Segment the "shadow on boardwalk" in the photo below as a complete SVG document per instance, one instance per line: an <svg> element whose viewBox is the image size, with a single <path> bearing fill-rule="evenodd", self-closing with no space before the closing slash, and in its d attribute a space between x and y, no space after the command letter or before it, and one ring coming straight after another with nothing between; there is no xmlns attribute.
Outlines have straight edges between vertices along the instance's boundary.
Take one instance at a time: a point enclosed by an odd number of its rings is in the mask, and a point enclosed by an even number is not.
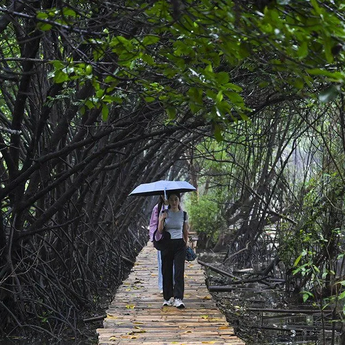
<svg viewBox="0 0 345 345"><path fill-rule="evenodd" d="M224 316L216 307L205 285L205 278L203 268L196 262L186 262L185 279L185 292L184 301L186 305L186 309L178 309L174 307L162 307L163 298L157 287L157 267L156 250L149 243L138 256L135 264L127 280L120 286L112 303L107 311L107 316L103 323L103 328L97 329L99 345L117 344L121 345L130 344L144 344L148 345L163 344L187 345L200 344L213 344L244 345L245 343L235 336L233 330L228 324Z"/></svg>

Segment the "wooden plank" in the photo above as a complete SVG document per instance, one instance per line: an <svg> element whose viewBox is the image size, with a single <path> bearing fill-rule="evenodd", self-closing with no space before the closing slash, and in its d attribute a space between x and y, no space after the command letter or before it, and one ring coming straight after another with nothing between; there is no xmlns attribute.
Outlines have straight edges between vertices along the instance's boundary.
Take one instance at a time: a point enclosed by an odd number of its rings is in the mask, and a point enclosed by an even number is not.
<svg viewBox="0 0 345 345"><path fill-rule="evenodd" d="M233 328L229 326L224 315L218 310L205 285L205 275L203 269L196 261L186 262L185 281L185 296L184 301L186 305L186 309L179 309L172 307L162 307L163 298L157 288L157 267L156 250L149 244L140 253L128 278L119 288L113 301L110 305L103 323L103 328L97 329L99 345L126 345L130 344L157 345L199 345L204 344L241 345L245 344L242 340L235 336Z"/></svg>

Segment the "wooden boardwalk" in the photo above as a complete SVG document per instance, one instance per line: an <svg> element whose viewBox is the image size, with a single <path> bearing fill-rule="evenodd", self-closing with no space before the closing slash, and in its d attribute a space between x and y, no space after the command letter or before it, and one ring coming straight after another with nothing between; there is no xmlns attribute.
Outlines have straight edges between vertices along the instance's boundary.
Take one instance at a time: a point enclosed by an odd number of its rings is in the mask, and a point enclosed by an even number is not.
<svg viewBox="0 0 345 345"><path fill-rule="evenodd" d="M150 242L138 256L135 264L127 280L120 286L112 303L107 311L107 316L103 323L103 328L97 329L99 345L117 344L122 345L135 344L156 345L160 344L173 345L216 344L239 345L245 345L245 343L234 335L233 329L228 324L224 316L216 307L205 285L205 278L203 268L196 262L186 262L185 279L185 293L184 300L186 309L178 309L174 307L162 307L163 297L159 292L157 286L157 253Z"/></svg>

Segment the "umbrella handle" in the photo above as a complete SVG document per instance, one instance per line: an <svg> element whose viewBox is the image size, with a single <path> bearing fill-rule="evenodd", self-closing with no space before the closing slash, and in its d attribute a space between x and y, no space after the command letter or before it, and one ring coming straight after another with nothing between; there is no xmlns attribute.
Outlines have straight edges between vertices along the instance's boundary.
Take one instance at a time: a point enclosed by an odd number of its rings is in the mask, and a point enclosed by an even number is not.
<svg viewBox="0 0 345 345"><path fill-rule="evenodd" d="M167 200L167 196L166 187L164 189L164 199Z"/></svg>

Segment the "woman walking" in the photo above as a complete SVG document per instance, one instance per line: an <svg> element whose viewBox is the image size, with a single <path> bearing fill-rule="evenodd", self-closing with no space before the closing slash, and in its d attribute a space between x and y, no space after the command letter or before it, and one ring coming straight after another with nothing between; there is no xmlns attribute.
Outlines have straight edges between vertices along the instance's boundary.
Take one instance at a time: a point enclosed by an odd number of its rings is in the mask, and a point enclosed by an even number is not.
<svg viewBox="0 0 345 345"><path fill-rule="evenodd" d="M181 210L180 203L180 197L179 193L173 192L168 194L168 199L169 203L168 210L163 210L160 214L158 228L159 233L166 231L171 235L165 247L161 252L162 260L163 288L163 295L164 299L163 306L174 306L178 308L184 308L185 306L183 301L184 293L184 270L186 250L186 246L188 238L188 220L187 213Z"/></svg>

